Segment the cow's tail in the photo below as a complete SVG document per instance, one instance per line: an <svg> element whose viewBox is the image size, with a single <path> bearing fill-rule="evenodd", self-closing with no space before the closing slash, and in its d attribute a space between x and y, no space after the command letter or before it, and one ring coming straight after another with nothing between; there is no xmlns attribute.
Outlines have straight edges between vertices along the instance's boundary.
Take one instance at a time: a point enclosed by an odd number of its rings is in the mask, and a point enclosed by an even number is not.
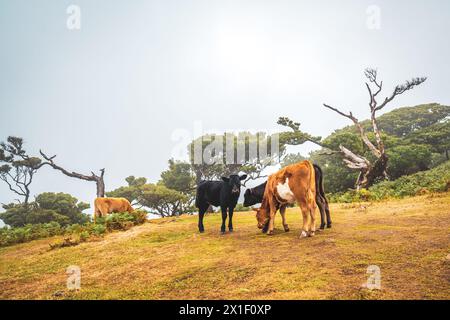
<svg viewBox="0 0 450 320"><path fill-rule="evenodd" d="M316 178L316 192L318 192L324 199L325 197L325 195L323 181L323 173L321 168L317 165L313 164L315 171L316 175L315 180Z"/></svg>
<svg viewBox="0 0 450 320"><path fill-rule="evenodd" d="M199 184L197 187L195 201L195 206L198 208L200 208L200 200L202 197L202 189Z"/></svg>

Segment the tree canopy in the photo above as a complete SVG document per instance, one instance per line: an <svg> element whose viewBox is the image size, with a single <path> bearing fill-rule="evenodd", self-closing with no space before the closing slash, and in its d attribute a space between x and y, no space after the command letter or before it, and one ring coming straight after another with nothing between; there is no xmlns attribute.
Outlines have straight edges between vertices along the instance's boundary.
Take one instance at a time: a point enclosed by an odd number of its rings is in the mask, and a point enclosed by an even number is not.
<svg viewBox="0 0 450 320"><path fill-rule="evenodd" d="M285 152L285 143L281 141L281 137L277 134L269 135L263 132L253 133L244 131L239 133L207 134L202 136L194 140L188 147L190 162L192 169L195 174L197 183L202 180L220 179L221 176L225 176L242 172L246 173L248 177L243 183L245 185L247 181L253 180L263 177L263 172L266 167L272 165L280 159Z"/></svg>
<svg viewBox="0 0 450 320"><path fill-rule="evenodd" d="M3 207L6 211L0 214L0 218L8 225L12 227L19 227L30 224L48 223L54 221L63 226L73 224L81 224L89 221L90 219L88 215L82 212L90 207L90 205L86 203L80 202L74 197L68 194L62 193L55 193L47 192L41 194L36 197L34 202L30 202L28 205L22 204L14 204L4 205Z"/></svg>

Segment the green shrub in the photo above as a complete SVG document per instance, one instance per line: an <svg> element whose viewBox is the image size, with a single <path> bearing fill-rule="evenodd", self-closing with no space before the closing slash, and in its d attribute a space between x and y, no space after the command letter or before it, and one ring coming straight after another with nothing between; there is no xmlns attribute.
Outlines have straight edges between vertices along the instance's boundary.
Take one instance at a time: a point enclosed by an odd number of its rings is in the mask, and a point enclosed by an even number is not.
<svg viewBox="0 0 450 320"><path fill-rule="evenodd" d="M92 226L91 233L95 235L100 236L106 233L106 227L103 225L99 224L95 224Z"/></svg>
<svg viewBox="0 0 450 320"><path fill-rule="evenodd" d="M330 196L330 202L341 202L346 203L364 201L373 201L391 198L401 198L409 196L414 196L434 192L443 192L448 191L448 187L450 183L450 161L448 161L430 170L420 172L407 176L403 176L393 181L384 181L376 184L367 190L363 189L359 191L351 190L344 193L336 194Z"/></svg>
<svg viewBox="0 0 450 320"><path fill-rule="evenodd" d="M134 222L137 226L138 225L145 223L147 220L147 212L142 210L136 210L131 213L131 214L134 218Z"/></svg>
<svg viewBox="0 0 450 320"><path fill-rule="evenodd" d="M35 225L28 224L23 227L15 228L10 228L6 227L0 228L0 246L6 246L19 243L27 242L33 240L65 234L65 229L56 222L51 222L44 224L33 224Z"/></svg>
<svg viewBox="0 0 450 320"><path fill-rule="evenodd" d="M79 238L80 242L84 242L84 241L88 240L88 239L90 236L89 232L85 230L86 231L82 231L79 235Z"/></svg>
<svg viewBox="0 0 450 320"><path fill-rule="evenodd" d="M108 231L117 230L127 230L133 226L141 224L145 222L147 217L147 213L141 210L137 210L130 213L129 212L119 213L113 213L106 216L103 221L103 225L105 226ZM101 220L97 220L99 224Z"/></svg>
<svg viewBox="0 0 450 320"><path fill-rule="evenodd" d="M73 224L63 228L59 223L53 222L42 224L28 224L22 227L12 228L6 227L0 228L0 247L29 241L59 235L66 235L64 239L50 245L51 249L75 245L81 242L87 241L93 236L97 237L102 236L108 231L117 230L128 230L133 226L143 224L147 218L147 213L141 210L137 210L131 213L116 213L109 215L105 218L98 218L97 223Z"/></svg>
<svg viewBox="0 0 450 320"><path fill-rule="evenodd" d="M115 213L108 215L105 220L105 225L107 229L107 230L111 231L112 230L127 230L133 226L133 222L134 218L131 214L127 213Z"/></svg>

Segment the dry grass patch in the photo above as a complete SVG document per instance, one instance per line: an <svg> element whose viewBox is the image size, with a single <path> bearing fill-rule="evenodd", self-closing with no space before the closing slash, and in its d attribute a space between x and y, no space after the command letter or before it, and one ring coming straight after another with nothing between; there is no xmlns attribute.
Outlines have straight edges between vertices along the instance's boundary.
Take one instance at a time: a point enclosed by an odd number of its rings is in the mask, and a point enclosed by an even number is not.
<svg viewBox="0 0 450 320"><path fill-rule="evenodd" d="M99 241L84 243L78 246L49 251L48 244L56 239L45 239L0 249L0 298L36 299L450 299L450 221L450 193L439 197L430 195L400 200L375 203L347 204L332 205L333 228L320 232L313 238L300 239L301 216L297 208L288 209L287 219L292 232L284 233L278 216L274 236L266 236L257 229L253 212L235 213L235 233L219 234L221 217L216 213L205 217L205 234L198 234L196 216L187 216L155 220L127 231L109 234ZM72 292L66 289L66 268L70 265L78 265L82 271L81 290ZM366 272L369 265L378 265L381 269L382 290L371 291L362 287L369 276Z"/></svg>

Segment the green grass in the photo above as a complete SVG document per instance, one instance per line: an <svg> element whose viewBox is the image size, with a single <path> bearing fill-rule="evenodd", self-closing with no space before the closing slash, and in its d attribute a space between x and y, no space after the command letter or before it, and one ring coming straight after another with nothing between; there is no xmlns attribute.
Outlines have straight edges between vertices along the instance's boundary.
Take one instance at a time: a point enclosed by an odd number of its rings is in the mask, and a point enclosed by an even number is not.
<svg viewBox="0 0 450 320"><path fill-rule="evenodd" d="M154 220L126 231L113 232L95 241L88 241L77 246L50 250L48 245L59 238L43 239L0 249L0 299L449 299L450 253L450 194L445 193L399 200L359 204L332 204L333 228L320 232L313 238L299 239L301 220L298 208L289 209L287 215L291 231L286 233L282 230L281 219L277 216L275 236L264 235L256 227L256 220L253 212L236 213L234 221L235 232L221 235L219 231L221 220L219 213L205 216L205 234L197 232L197 216ZM374 264L381 268L382 290L371 291L362 287L368 276L367 267ZM77 264L81 269L81 291L71 291L66 288L66 267Z"/></svg>

